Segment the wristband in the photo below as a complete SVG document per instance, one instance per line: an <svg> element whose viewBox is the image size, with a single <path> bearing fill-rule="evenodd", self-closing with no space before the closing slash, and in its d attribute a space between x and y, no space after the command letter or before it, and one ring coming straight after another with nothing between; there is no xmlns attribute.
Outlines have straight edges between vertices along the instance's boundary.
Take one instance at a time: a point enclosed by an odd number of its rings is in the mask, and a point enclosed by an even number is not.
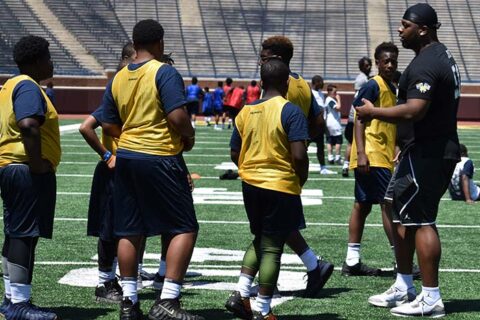
<svg viewBox="0 0 480 320"><path fill-rule="evenodd" d="M104 154L102 158L102 159L104 162L108 162L108 160L112 157L112 153L111 152L107 150Z"/></svg>

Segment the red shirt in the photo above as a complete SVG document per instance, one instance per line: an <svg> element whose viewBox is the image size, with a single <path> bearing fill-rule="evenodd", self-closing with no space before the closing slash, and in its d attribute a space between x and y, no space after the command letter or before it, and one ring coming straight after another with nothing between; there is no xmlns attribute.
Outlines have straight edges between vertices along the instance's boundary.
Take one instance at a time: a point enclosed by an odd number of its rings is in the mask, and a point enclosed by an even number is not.
<svg viewBox="0 0 480 320"><path fill-rule="evenodd" d="M246 90L246 104L249 104L259 99L260 97L261 90L260 89L258 86L253 86L249 85Z"/></svg>
<svg viewBox="0 0 480 320"><path fill-rule="evenodd" d="M244 103L243 98L245 91L245 90L239 87L235 87L232 91L230 102L231 103L230 105L235 108L240 110Z"/></svg>
<svg viewBox="0 0 480 320"><path fill-rule="evenodd" d="M223 88L223 90L225 94L224 101L224 105L227 106L231 106L231 98L233 90L232 91L233 87L228 85L224 85Z"/></svg>

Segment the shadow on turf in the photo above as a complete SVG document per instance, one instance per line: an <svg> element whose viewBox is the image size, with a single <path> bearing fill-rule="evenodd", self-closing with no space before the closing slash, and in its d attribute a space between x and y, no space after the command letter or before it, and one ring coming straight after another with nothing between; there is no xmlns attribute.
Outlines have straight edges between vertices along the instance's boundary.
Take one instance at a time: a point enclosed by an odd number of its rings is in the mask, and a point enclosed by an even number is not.
<svg viewBox="0 0 480 320"><path fill-rule="evenodd" d="M447 313L447 314L458 313L479 312L480 312L480 299L475 299L471 300L465 299L467 300L452 300L444 301L445 309Z"/></svg>
<svg viewBox="0 0 480 320"><path fill-rule="evenodd" d="M215 319L216 320L223 320L238 319L230 313L222 309L209 309L207 310L188 310L194 314L199 315L209 320ZM327 313L322 314L310 315L278 315L279 319L286 320L340 320L344 319L337 314Z"/></svg>
<svg viewBox="0 0 480 320"><path fill-rule="evenodd" d="M112 312L112 308L86 308L74 307L65 306L61 307L54 307L48 308L57 314L64 320L87 320L96 319L101 316L104 316Z"/></svg>

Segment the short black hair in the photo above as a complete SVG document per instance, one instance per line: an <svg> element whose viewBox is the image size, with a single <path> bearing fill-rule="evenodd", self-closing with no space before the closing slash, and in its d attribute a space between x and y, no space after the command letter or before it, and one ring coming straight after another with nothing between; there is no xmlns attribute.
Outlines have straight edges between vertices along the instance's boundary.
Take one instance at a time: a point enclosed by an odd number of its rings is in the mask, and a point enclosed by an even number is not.
<svg viewBox="0 0 480 320"><path fill-rule="evenodd" d="M175 62L173 58L172 57L173 53L172 52L168 54L163 54L160 60L161 62L166 63L170 65L176 64L175 63Z"/></svg>
<svg viewBox="0 0 480 320"><path fill-rule="evenodd" d="M375 50L374 57L376 60L380 59L380 56L382 52L388 52L395 53L398 57L399 52L398 47L394 44L391 42L383 42L377 46Z"/></svg>
<svg viewBox="0 0 480 320"><path fill-rule="evenodd" d="M262 81L265 88L271 88L269 87L278 88L287 83L289 78L289 69L287 65L283 61L279 59L271 59L262 64L260 72Z"/></svg>
<svg viewBox="0 0 480 320"><path fill-rule="evenodd" d="M204 91L206 92L209 92L209 87L204 87Z"/></svg>
<svg viewBox="0 0 480 320"><path fill-rule="evenodd" d="M233 82L232 78L228 77L227 79L226 77L226 83L227 85L231 85Z"/></svg>
<svg viewBox="0 0 480 320"><path fill-rule="evenodd" d="M19 66L27 65L35 63L36 61L49 55L49 43L46 39L36 36L30 35L21 38L15 45L13 49L13 56L15 63Z"/></svg>
<svg viewBox="0 0 480 320"><path fill-rule="evenodd" d="M289 63L293 56L294 48L292 43L288 37L282 36L273 36L268 38L262 42L262 50L270 50L274 54L282 57L282 59L285 63L289 64Z"/></svg>
<svg viewBox="0 0 480 320"><path fill-rule="evenodd" d="M252 86L256 86L257 85L257 81L256 80L252 80L250 84Z"/></svg>
<svg viewBox="0 0 480 320"><path fill-rule="evenodd" d="M223 87L223 82L222 81L218 81L217 84L218 87Z"/></svg>
<svg viewBox="0 0 480 320"><path fill-rule="evenodd" d="M328 84L327 87L327 92L329 92L334 91L332 90L337 88L338 87L334 84Z"/></svg>
<svg viewBox="0 0 480 320"><path fill-rule="evenodd" d="M140 20L134 27L132 37L135 45L145 45L154 43L163 39L164 34L164 30L160 23L152 19Z"/></svg>
<svg viewBox="0 0 480 320"><path fill-rule="evenodd" d="M460 144L460 155L464 157L467 157L468 155L468 151L467 147L463 144Z"/></svg>
<svg viewBox="0 0 480 320"><path fill-rule="evenodd" d="M197 77L192 77L191 83L193 84L197 84L198 82L198 81Z"/></svg>
<svg viewBox="0 0 480 320"><path fill-rule="evenodd" d="M322 84L324 81L324 79L319 75L315 75L314 77L313 75L311 82L312 80L312 84L319 83L321 82Z"/></svg>
<svg viewBox="0 0 480 320"><path fill-rule="evenodd" d="M129 59L134 53L135 55L135 49L132 42L130 41L123 46L121 56L122 54L122 59Z"/></svg>
<svg viewBox="0 0 480 320"><path fill-rule="evenodd" d="M363 66L364 62L368 62L371 66L372 64L372 60L369 58L365 56L361 58L360 58L358 62L359 69L360 68Z"/></svg>

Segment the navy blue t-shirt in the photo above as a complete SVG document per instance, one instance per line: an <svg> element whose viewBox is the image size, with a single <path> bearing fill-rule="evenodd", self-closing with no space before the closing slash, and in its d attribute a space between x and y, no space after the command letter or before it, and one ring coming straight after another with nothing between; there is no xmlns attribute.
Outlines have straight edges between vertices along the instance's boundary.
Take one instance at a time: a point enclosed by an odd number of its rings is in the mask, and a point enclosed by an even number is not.
<svg viewBox="0 0 480 320"><path fill-rule="evenodd" d="M301 109L297 106L290 102L288 102L283 108L281 114L281 121L283 128L287 135L288 141L290 142L308 140L308 128L306 119ZM237 129L235 125L232 134L230 144L231 149L236 151L240 151L242 141ZM262 99L251 103L251 105L255 105L266 101ZM244 106L248 108L248 105Z"/></svg>
<svg viewBox="0 0 480 320"><path fill-rule="evenodd" d="M361 106L365 103L362 102L362 98L364 98L368 100L373 103L379 98L380 93L380 89L377 82L375 80L371 79L361 87L352 104L356 107ZM392 93L396 94L396 89L393 85L393 84L387 82L388 85Z"/></svg>
<svg viewBox="0 0 480 320"><path fill-rule="evenodd" d="M159 94L162 107L167 114L174 110L183 106L186 104L184 93L184 83L182 78L176 69L168 64L164 64L158 69L156 76L156 84ZM112 93L112 86L113 78L107 86L103 99L102 104L104 108L102 118L103 122L107 123L122 124L122 122L119 115L117 106L115 105ZM130 64L127 66L129 70L135 70L149 61L137 64Z"/></svg>
<svg viewBox="0 0 480 320"><path fill-rule="evenodd" d="M12 95L13 107L16 121L18 122L23 119L31 117L35 117L39 118L43 120L47 109L46 101L42 93L40 88L36 84L31 81L27 80L23 80L18 83L15 88Z"/></svg>
<svg viewBox="0 0 480 320"><path fill-rule="evenodd" d="M474 168L472 160L467 160L464 165L463 169L460 174L462 175L466 175L468 178L473 179L474 169Z"/></svg>
<svg viewBox="0 0 480 320"><path fill-rule="evenodd" d="M101 125L102 121L103 111L103 105L101 105L91 114L92 118L93 116L97 122L98 125Z"/></svg>

